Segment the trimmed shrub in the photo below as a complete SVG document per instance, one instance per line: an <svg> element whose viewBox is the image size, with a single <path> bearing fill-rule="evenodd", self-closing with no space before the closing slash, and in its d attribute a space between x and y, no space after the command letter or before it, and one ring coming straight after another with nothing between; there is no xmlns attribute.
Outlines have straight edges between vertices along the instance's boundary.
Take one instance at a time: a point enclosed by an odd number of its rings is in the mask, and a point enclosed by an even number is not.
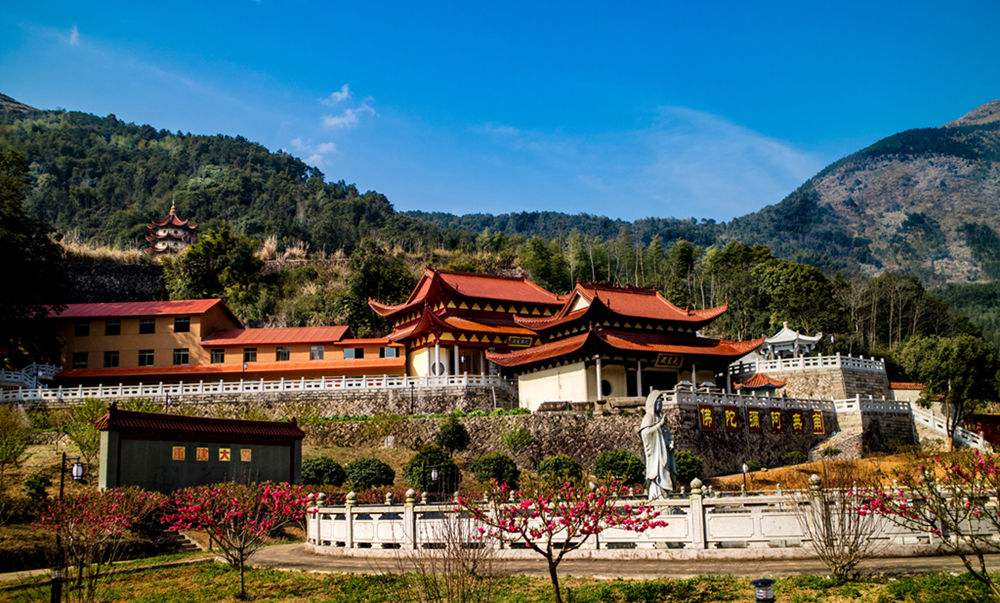
<svg viewBox="0 0 1000 603"><path fill-rule="evenodd" d="M749 471L754 472L761 470L763 468L763 464L759 461L755 459L751 459L746 462Z"/></svg>
<svg viewBox="0 0 1000 603"><path fill-rule="evenodd" d="M703 463L702 459L689 450L678 450L675 454L678 480L681 486L689 487L691 482L696 478L701 478L703 470Z"/></svg>
<svg viewBox="0 0 1000 603"><path fill-rule="evenodd" d="M354 491L366 490L379 486L391 486L395 479L395 473L386 463L374 458L363 458L351 462L344 468L348 482Z"/></svg>
<svg viewBox="0 0 1000 603"><path fill-rule="evenodd" d="M594 468L595 475L601 478L618 480L626 485L643 483L645 464L636 454L625 450L615 449L602 452L595 461Z"/></svg>
<svg viewBox="0 0 1000 603"><path fill-rule="evenodd" d="M520 474L515 462L509 457L501 453L488 453L478 457L469 465L469 469L477 480L484 483L494 479L499 483L505 483L512 488L516 488Z"/></svg>
<svg viewBox="0 0 1000 603"><path fill-rule="evenodd" d="M457 490L460 479L460 472L453 459L444 448L434 444L430 444L421 448L403 467L403 476L409 484L420 491L441 492L450 493ZM434 476L433 470L437 470L436 480Z"/></svg>
<svg viewBox="0 0 1000 603"><path fill-rule="evenodd" d="M792 451L781 456L781 461L783 465L794 465L804 463L808 461L808 456L804 453L800 451Z"/></svg>
<svg viewBox="0 0 1000 603"><path fill-rule="evenodd" d="M303 460L301 468L301 476L303 485L324 485L341 486L347 478L344 468L338 463L327 457L320 457Z"/></svg>
<svg viewBox="0 0 1000 603"><path fill-rule="evenodd" d="M546 457L540 462L537 468L538 475L560 481L564 481L568 480L573 481L583 478L583 469L581 464L574 459L564 454L559 454Z"/></svg>
<svg viewBox="0 0 1000 603"><path fill-rule="evenodd" d="M48 494L47 490L52 486L51 480L47 477L40 474L34 474L23 481L22 490L32 507L40 505L48 500Z"/></svg>
<svg viewBox="0 0 1000 603"><path fill-rule="evenodd" d="M435 437L435 443L439 446L451 452L461 451L467 448L470 441L470 437L467 430L458 420L456 416L453 414L445 418L441 423Z"/></svg>

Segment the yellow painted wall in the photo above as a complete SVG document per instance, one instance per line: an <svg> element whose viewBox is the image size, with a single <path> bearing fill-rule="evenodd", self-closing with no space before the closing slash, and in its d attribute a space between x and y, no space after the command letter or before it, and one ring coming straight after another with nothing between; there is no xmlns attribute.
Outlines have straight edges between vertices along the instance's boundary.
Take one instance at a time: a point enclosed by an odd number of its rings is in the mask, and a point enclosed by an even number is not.
<svg viewBox="0 0 1000 603"><path fill-rule="evenodd" d="M592 399L589 394L592 387L588 387L588 382L593 382L593 376L589 375L582 362L569 365L521 375L518 380L519 396L519 405L533 411L537 409L543 401L580 401Z"/></svg>

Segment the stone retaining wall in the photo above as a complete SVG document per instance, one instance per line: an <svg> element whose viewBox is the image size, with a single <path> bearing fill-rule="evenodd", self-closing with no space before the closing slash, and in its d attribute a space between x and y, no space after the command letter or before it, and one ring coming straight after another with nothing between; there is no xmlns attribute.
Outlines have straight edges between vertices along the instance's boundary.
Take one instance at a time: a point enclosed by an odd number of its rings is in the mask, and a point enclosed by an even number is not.
<svg viewBox="0 0 1000 603"><path fill-rule="evenodd" d="M787 379L787 383L781 391L789 397L834 400L842 400L860 395L863 397L892 398L887 373L845 368L830 368L828 369L801 369L768 371L768 375L777 379Z"/></svg>

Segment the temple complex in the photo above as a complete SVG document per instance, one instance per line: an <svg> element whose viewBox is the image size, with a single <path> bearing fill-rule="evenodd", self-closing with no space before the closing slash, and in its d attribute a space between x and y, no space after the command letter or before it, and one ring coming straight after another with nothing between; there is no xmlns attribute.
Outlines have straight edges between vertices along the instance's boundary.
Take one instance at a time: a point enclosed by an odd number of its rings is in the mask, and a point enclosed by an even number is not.
<svg viewBox="0 0 1000 603"><path fill-rule="evenodd" d="M561 308L550 316L518 316L513 319L517 326L530 330L538 339L538 345L522 349L490 352L487 358L518 378L520 406L535 410L546 401L596 401L608 398L646 396L651 390L668 390L680 385L717 387L717 377L726 378L728 364L761 346L763 338L752 341L730 341L698 336L697 331L725 312L728 306L697 310L678 308L653 289L592 284L578 284L564 300Z"/></svg>
<svg viewBox="0 0 1000 603"><path fill-rule="evenodd" d="M431 376L492 374L486 359L486 352L503 352L530 347L539 343L536 333L528 327L517 323L520 319L553 317L564 304L560 297L549 292L522 276L500 276L449 271L427 268L408 299L403 304L389 305L369 299L370 306L376 313L393 321L393 331L387 336L390 342L405 344L407 359L407 374L414 376Z"/></svg>
<svg viewBox="0 0 1000 603"><path fill-rule="evenodd" d="M197 241L196 231L197 225L181 219L176 214L176 207L172 202L168 216L161 220L150 223L147 227L151 232L145 237L149 244L146 250L146 254L155 255L166 253L174 254L179 253Z"/></svg>

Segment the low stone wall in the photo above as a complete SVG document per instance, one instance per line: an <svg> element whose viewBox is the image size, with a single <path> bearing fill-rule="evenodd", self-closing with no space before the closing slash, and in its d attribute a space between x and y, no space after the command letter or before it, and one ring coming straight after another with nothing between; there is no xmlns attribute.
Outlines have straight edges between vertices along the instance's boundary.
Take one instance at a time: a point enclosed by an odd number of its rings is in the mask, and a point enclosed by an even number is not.
<svg viewBox="0 0 1000 603"><path fill-rule="evenodd" d="M787 383L781 391L790 397L835 400L847 399L860 395L864 397L871 396L875 398L892 398L887 373L847 368L818 368L812 369L778 370L768 371L768 375L777 379L786 379Z"/></svg>
<svg viewBox="0 0 1000 603"><path fill-rule="evenodd" d="M413 392L407 389L322 390L295 392L275 392L247 393L236 396L232 394L208 394L170 396L168 408L166 397L152 400L172 413L229 418L270 419L287 419L293 416L303 420L334 415L429 414L444 413L460 410L464 412L482 411L489 412L497 408L509 409L516 406L516 395L503 388L479 387L463 387L415 388Z"/></svg>

